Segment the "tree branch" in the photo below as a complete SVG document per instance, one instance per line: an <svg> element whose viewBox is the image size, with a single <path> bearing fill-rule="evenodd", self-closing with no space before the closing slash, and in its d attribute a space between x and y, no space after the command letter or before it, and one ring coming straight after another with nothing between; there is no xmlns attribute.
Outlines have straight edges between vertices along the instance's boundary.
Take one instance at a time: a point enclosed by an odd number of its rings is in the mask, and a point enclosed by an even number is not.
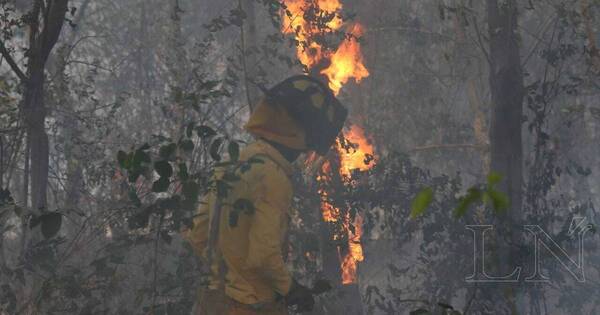
<svg viewBox="0 0 600 315"><path fill-rule="evenodd" d="M417 147L414 148L410 150L411 152L424 151L438 149L472 149L483 150L488 148L488 145L484 144L434 144L432 145L428 145Z"/></svg>
<svg viewBox="0 0 600 315"><path fill-rule="evenodd" d="M13 71L22 82L23 82L27 81L27 77L24 73L19 67L10 54L8 50L5 46L3 41L1 39L0 41L0 51L1 55L5 58L7 62L10 66Z"/></svg>
<svg viewBox="0 0 600 315"><path fill-rule="evenodd" d="M63 26L68 8L68 0L56 0L48 4L46 17L44 20L44 29L41 35L40 42L41 40L40 51L40 56L42 64L45 64L51 51L55 44L57 42Z"/></svg>

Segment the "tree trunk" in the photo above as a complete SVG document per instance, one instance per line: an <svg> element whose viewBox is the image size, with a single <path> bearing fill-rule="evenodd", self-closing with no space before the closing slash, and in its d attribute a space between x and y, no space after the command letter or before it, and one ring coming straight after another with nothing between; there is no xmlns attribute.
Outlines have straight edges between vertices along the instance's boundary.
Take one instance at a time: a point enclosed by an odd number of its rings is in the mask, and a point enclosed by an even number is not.
<svg viewBox="0 0 600 315"><path fill-rule="evenodd" d="M256 22L256 14L254 2L253 0L239 0L239 6L246 16L243 23L240 28L242 52L242 60L244 73L246 96L249 108L253 111L254 107L261 95L261 92L257 85L258 80L258 69L257 54L255 50L258 40Z"/></svg>
<svg viewBox="0 0 600 315"><path fill-rule="evenodd" d="M490 128L490 145L491 171L500 173L504 179L499 185L499 189L507 194L511 204L506 213L498 217L495 229L501 234L494 238L498 250L493 253L496 259L498 276L508 275L519 265L516 246L519 242L520 229L518 227L522 218L523 159L522 134L524 86L517 30L518 11L515 0L500 1L494 0L486 0L489 38L490 43L489 54L490 69L489 74L489 81L491 93L492 108ZM496 283L494 287L496 294L492 299L499 300L498 290L504 293L506 300L500 303L496 302L497 307L503 307L513 314L519 313L520 303L515 299L522 294L517 293L518 285L513 285L508 289ZM509 239L513 245L506 243L504 239Z"/></svg>
<svg viewBox="0 0 600 315"><path fill-rule="evenodd" d="M29 154L25 153L25 161L30 163L31 199L31 205L34 210L47 208L47 195L49 160L49 142L45 127L47 111L44 101L45 67L51 52L59 38L65 19L68 6L68 0L54 0L45 2L44 10L41 10L41 1L34 1L29 23L30 30L29 39L29 48L27 58L27 77L23 78L24 88L23 99L21 103L21 110L27 134ZM26 239L27 230L23 230L24 251L28 249L30 244L36 244L40 233L30 235L29 240ZM38 300L34 298L39 293L41 286L38 278L34 278L30 293L33 295L31 301ZM28 302L27 306L29 313L39 313L38 306ZM26 229L26 220L22 226ZM26 192L23 199L27 200Z"/></svg>
<svg viewBox="0 0 600 315"><path fill-rule="evenodd" d="M44 71L46 62L52 50L58 39L64 23L68 5L68 0L57 0L47 2L47 12L40 12L39 3L35 2L33 10L35 21L31 23L27 76L22 106L30 149L31 169L31 197L33 209L45 208L47 203L46 192L48 183L49 151L48 137L45 128L45 120L47 112L44 102ZM38 34L38 15L44 13L43 22L44 26L42 32Z"/></svg>
<svg viewBox="0 0 600 315"><path fill-rule="evenodd" d="M79 208L79 201L84 183L82 166L77 153L76 146L70 139L79 133L79 121L69 116L76 111L73 102L70 96L70 88L68 84L67 69L67 62L72 46L75 42L76 36L80 27L72 29L62 46L57 49L56 57L53 62L56 66L56 75L59 79L56 81L57 97L56 102L65 109L62 124L65 142L64 151L64 156L67 166L66 174L67 180L65 190L65 198L64 203L65 209L71 210ZM77 16L74 18L73 23L79 25L84 17L91 0L85 0L79 7Z"/></svg>
<svg viewBox="0 0 600 315"><path fill-rule="evenodd" d="M181 15L184 12L180 6L179 0L171 0L167 5L170 19L167 42L171 43L165 54L167 57L167 67L172 78L172 84L180 90L185 91L186 87L186 71L185 71L187 56L185 48L185 40L182 32ZM181 104L173 101L172 108L176 124L172 124L172 129L170 133L173 139L179 139L182 134L184 125L186 121L186 108Z"/></svg>
<svg viewBox="0 0 600 315"><path fill-rule="evenodd" d="M148 16L148 0L142 0L140 6L140 36L139 40L140 44L138 48L137 61L137 80L141 103L140 108L141 115L143 119L143 124L149 126L148 133L152 130L150 126L153 126L152 107L151 74L153 66L148 28L149 21Z"/></svg>
<svg viewBox="0 0 600 315"><path fill-rule="evenodd" d="M33 209L38 209L45 208L47 203L46 192L48 181L49 151L48 138L45 128L46 109L43 101L44 86L43 65L38 63L34 63L30 72L29 80L26 86L26 92L24 100L25 117L30 146L31 188L31 205Z"/></svg>

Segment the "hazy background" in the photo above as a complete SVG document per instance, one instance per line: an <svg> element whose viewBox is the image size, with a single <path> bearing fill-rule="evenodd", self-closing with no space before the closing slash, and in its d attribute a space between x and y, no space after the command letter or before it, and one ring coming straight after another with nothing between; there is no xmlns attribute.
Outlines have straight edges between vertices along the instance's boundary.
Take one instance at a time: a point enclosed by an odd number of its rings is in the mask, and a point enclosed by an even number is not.
<svg viewBox="0 0 600 315"><path fill-rule="evenodd" d="M281 34L282 5L278 1L98 0L68 1L64 17L55 9L62 0L30 1L2 0L0 14L3 55L0 59L0 236L0 314L188 314L200 283L197 261L178 234L193 214L194 200L208 188L208 179L218 151L231 156L231 142L242 146L251 139L242 129L260 90L304 69L297 59L294 36ZM598 190L600 118L600 54L596 43L600 38L600 3L596 0L471 1L467 0L344 0L340 14L347 24L359 23L365 28L359 42L369 76L358 83L350 79L338 96L350 110L350 122L363 128L378 158L375 168L357 175L356 185L338 187L338 203L353 216L357 213L364 219L362 242L364 253L355 285L340 286L320 299L315 314L337 314L350 302L351 312L369 314L403 314L420 309L440 313L452 307L464 314L597 314L600 291L598 235L589 231L585 236L585 283L580 283L546 251L540 251L549 283L512 285L469 284L464 280L473 270L473 240L465 224L499 224L500 236L492 248L492 270L500 274L523 262L523 277L531 274L533 241L521 225L538 224L577 262L578 238L567 232L573 216L584 216L593 225L600 194ZM332 278L323 252L332 250L322 239L319 198L313 174L298 166L306 174L295 179L299 188L294 202L300 214L292 220L290 264L296 276L307 283L321 276ZM504 179L499 186L514 202L507 213L499 214L477 202L460 219L452 214L469 187L487 188L487 175L496 170ZM410 219L412 199L427 186L433 190L433 200L421 217ZM334 49L343 39L345 28L320 40ZM166 176L154 162L166 158L176 171ZM156 178L173 176L172 184L164 190L153 187ZM208 126L222 141L196 135L200 126ZM178 194L184 195L182 204L165 204ZM58 22L56 44L47 45ZM50 53L44 64L37 63L47 47ZM19 78L7 55L26 78Z"/></svg>

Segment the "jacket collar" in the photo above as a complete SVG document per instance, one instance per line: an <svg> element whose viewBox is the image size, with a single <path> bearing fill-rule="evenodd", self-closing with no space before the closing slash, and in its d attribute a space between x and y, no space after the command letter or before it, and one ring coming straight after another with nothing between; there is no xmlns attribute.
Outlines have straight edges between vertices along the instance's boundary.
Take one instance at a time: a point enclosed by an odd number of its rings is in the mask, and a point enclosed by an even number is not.
<svg viewBox="0 0 600 315"><path fill-rule="evenodd" d="M293 173L293 167L291 163L276 149L267 142L259 139L255 143L255 144L260 152L266 155L270 158L279 166L280 166L288 177L291 177Z"/></svg>

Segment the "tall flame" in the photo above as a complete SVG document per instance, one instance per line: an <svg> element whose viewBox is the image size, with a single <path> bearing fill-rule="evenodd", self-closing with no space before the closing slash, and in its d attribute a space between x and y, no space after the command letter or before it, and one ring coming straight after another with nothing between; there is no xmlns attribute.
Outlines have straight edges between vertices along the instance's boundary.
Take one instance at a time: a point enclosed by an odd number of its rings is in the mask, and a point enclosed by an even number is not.
<svg viewBox="0 0 600 315"><path fill-rule="evenodd" d="M364 78L370 75L363 61L363 57L358 39L363 33L363 26L358 23L347 25L346 29L349 34L334 51L326 50L314 39L319 36L339 30L344 26L344 22L339 14L342 8L341 0L283 0L285 7L282 17L282 33L287 34L293 34L298 43L297 56L300 62L309 69L321 64L329 64L319 72L329 80L328 85L337 96L341 89L351 78L358 83ZM347 235L348 243L348 253L341 257L342 279L343 284L356 283L358 263L364 260L362 246L360 242L362 235L362 217L357 214L352 222L348 211L342 219L340 210L330 203L329 193L325 188L318 191L321 198L321 207L324 222L341 222ZM345 184L351 184L351 175L354 170L365 171L373 167L376 158L373 146L365 135L364 130L357 125L353 125L349 130L344 133L346 139L351 143L356 144L354 148L348 148L338 141L336 148L340 159L339 173ZM321 167L321 172L316 181L323 183L325 187L331 182L332 176L331 164L327 160ZM322 22L315 22L315 15L317 20L325 21L325 28ZM341 235L334 235L334 239L340 239Z"/></svg>
<svg viewBox="0 0 600 315"><path fill-rule="evenodd" d="M357 213L352 223L351 219L348 211L342 219L340 209L331 204L328 191L322 189L318 192L321 198L321 210L324 222L342 222L344 229L348 239L348 251L343 258L340 256L342 273L342 283L347 284L356 283L358 263L364 260L363 251L361 243L363 218ZM351 176L353 171L357 170L362 171L366 171L370 169L374 166L377 159L373 145L367 138L363 129L356 125L352 125L344 134L345 139L354 145L352 148L348 148L338 141L336 148L340 163L339 174L346 185L352 185ZM331 183L332 173L331 163L327 161L321 167L321 175L317 176L317 181L327 184ZM333 239L339 239L344 236L334 235Z"/></svg>
<svg viewBox="0 0 600 315"><path fill-rule="evenodd" d="M318 43L312 40L313 36L324 30L305 18L306 12L313 12L321 10L322 15L328 15L325 30L336 31L342 27L343 22L338 13L342 8L342 3L338 0L285 0L284 2L286 9L283 15L282 32L285 34L294 34L296 39L303 46L297 50L297 56L300 61L309 68L311 68L323 59L327 57Z"/></svg>
<svg viewBox="0 0 600 315"><path fill-rule="evenodd" d="M357 39L364 33L362 24L355 23L348 26L348 36L333 53L325 50L312 37L323 32L331 32L341 29L344 23L339 13L342 8L341 0L285 0L286 9L283 15L282 33L287 34L294 34L301 47L297 48L297 56L301 63L310 69L326 58L331 64L320 72L328 78L329 85L336 95L340 92L341 88L352 78L358 83L364 78L369 76L369 72L364 64L360 44ZM324 28L306 18L306 12L312 12L317 14L326 21Z"/></svg>
<svg viewBox="0 0 600 315"><path fill-rule="evenodd" d="M350 181L353 170L366 171L370 169L374 166L377 159L373 145L367 138L363 129L357 125L352 125L348 131L344 132L344 136L347 141L356 146L351 149L347 149L338 142L337 148L340 158L340 165L339 172L346 182ZM348 235L348 252L342 262L342 283L345 284L355 283L357 278L357 269L358 263L364 260L363 250L361 243L363 218L357 213L355 216L354 222L350 223L350 216L348 211L344 224ZM354 229L349 228L351 223Z"/></svg>
<svg viewBox="0 0 600 315"><path fill-rule="evenodd" d="M354 233L348 226L348 252L343 260L342 265L342 283L345 284L355 283L357 276L357 269L358 263L363 261L364 259L363 251L361 243L360 243L362 235L362 225L363 221L362 217L358 214L356 214L353 224L354 228ZM349 214L348 216L348 222L349 220Z"/></svg>
<svg viewBox="0 0 600 315"><path fill-rule="evenodd" d="M364 78L369 76L369 72L365 66L363 60L360 43L356 40L363 34L362 26L359 24L355 24L350 32L350 35L341 44L336 51L331 57L331 63L329 67L320 72L329 78L329 86L334 92L336 96L351 77L358 83Z"/></svg>

